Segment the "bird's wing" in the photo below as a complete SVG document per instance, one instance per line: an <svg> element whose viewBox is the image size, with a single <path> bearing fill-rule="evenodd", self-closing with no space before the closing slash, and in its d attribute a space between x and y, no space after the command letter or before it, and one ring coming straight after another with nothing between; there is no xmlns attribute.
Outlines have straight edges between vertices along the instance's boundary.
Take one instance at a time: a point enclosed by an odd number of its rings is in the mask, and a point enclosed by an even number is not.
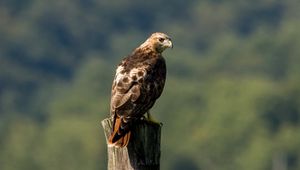
<svg viewBox="0 0 300 170"><path fill-rule="evenodd" d="M111 113L114 113L118 108L131 109L125 107L132 107L133 103L140 97L141 83L143 79L146 74L146 70L142 68L134 68L130 70L126 71L123 69L125 69L121 64L117 69L115 78L113 82L112 90L111 103Z"/></svg>

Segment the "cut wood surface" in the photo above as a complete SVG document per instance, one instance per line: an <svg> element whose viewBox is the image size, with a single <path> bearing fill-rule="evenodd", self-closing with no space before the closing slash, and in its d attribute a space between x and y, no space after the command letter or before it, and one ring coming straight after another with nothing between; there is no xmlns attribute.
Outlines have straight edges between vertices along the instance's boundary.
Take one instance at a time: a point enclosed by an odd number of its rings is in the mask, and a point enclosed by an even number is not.
<svg viewBox="0 0 300 170"><path fill-rule="evenodd" d="M160 153L161 125L159 124L150 123L144 120L136 122L132 128L131 134L131 138L127 147L122 148L112 147L108 147L108 170L160 170ZM113 118L107 118L102 121L102 124L107 141L112 131Z"/></svg>

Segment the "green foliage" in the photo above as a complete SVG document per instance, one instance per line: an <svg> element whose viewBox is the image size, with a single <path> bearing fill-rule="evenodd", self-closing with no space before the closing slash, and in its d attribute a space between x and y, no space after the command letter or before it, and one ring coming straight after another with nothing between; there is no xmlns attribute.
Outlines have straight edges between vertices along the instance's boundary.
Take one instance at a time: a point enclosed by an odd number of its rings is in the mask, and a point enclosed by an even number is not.
<svg viewBox="0 0 300 170"><path fill-rule="evenodd" d="M238 0L232 1L209 0L197 1L161 1L155 0L147 2L133 1L120 1L72 0L51 1L25 0L21 2L14 0L2 0L0 4L0 109L0 170L67 169L77 170L86 169L106 169L106 146L100 121L108 116L111 84L116 66L120 60L142 42L151 32L160 31L168 33L174 42L174 49L165 52L168 69L168 75L165 90L151 112L159 120L163 122L161 169L194 169L227 170L237 169L250 170L279 169L280 167L293 170L300 169L300 85L300 57L299 2L295 0L279 1L275 0L247 1Z"/></svg>

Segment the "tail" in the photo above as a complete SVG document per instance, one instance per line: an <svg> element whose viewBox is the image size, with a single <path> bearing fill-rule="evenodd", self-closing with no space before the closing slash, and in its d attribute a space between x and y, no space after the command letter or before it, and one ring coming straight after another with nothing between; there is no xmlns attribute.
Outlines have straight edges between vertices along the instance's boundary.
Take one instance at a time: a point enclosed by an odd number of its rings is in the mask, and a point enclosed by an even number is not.
<svg viewBox="0 0 300 170"><path fill-rule="evenodd" d="M124 147L128 145L130 139L131 133L130 131L124 129L123 130L121 125L122 121L121 118L117 116L114 117L113 131L108 140L108 144L109 146Z"/></svg>

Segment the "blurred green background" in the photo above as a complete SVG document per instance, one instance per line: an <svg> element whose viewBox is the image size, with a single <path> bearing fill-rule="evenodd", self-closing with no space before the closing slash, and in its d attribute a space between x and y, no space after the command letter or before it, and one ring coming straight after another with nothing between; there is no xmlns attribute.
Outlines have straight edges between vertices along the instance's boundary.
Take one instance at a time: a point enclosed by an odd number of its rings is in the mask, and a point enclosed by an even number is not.
<svg viewBox="0 0 300 170"><path fill-rule="evenodd" d="M108 116L111 85L117 63L146 39L153 32L160 31L171 35L175 46L173 50L167 50L164 54L167 61L168 71L166 86L163 94L152 110L154 117L164 123L162 134L162 146L161 169L166 170L300 170L300 0L233 0L229 1L215 0L187 0L183 1L159 0L144 1L134 0L64 0L55 1L36 0L0 0L0 170L106 170L106 146L100 121Z"/></svg>

